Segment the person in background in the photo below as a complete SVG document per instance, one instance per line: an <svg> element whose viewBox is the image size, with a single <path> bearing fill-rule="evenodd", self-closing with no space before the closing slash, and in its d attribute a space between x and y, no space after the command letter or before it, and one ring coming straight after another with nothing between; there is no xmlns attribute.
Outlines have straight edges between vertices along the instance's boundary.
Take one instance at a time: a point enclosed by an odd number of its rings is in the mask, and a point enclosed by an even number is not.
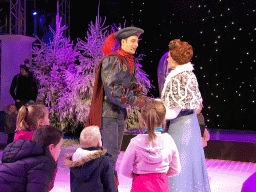
<svg viewBox="0 0 256 192"><path fill-rule="evenodd" d="M140 121L141 127L147 127L146 134L140 134L133 138L131 140L126 150L120 166L120 174L121 174L127 177L132 178L132 187L131 192L169 192L169 186L168 177L178 175L181 170L179 155L176 145L171 135L167 133L162 133L165 126L165 121L166 109L163 103L155 100L150 100L143 109L142 107Z"/></svg>
<svg viewBox="0 0 256 192"><path fill-rule="evenodd" d="M13 143L14 137L14 136L16 128L17 111L17 109L15 105L13 104L9 104L11 105L8 105L5 111L5 116L4 129L4 133L7 134L8 134L7 144L11 143L12 141Z"/></svg>
<svg viewBox="0 0 256 192"><path fill-rule="evenodd" d="M35 102L37 97L38 91L37 82L35 78L31 72L30 72L28 67L29 61L27 58L21 66L20 64L20 74L15 75L12 81L10 89L10 93L14 100L15 100L15 104L17 108L18 109L30 101L34 101Z"/></svg>
<svg viewBox="0 0 256 192"><path fill-rule="evenodd" d="M49 113L46 107L42 104L31 104L33 105L26 106L22 106L18 112L17 120L16 131L14 138L14 141L21 139L26 140L31 140L34 132L38 127L45 125L49 125Z"/></svg>
<svg viewBox="0 0 256 192"><path fill-rule="evenodd" d="M205 163L205 158L197 116L201 111L203 106L202 103L202 99L196 76L193 72L194 68L190 61L193 55L193 47L186 42L176 39L169 42L169 51L167 60L169 69L171 69L165 81L162 92L161 97L167 109L166 118L170 120L169 130L168 131L176 143L179 153L181 161L181 172L179 175L169 178L169 183L170 191L179 191L208 192L210 191L210 187L207 170Z"/></svg>
<svg viewBox="0 0 256 192"><path fill-rule="evenodd" d="M19 191L34 192L48 192L50 188L55 171L57 167L57 163L56 162L59 156L61 151L61 147L63 140L63 132L53 127L49 126L43 126L35 130L32 141L28 140L22 140L22 139L15 141L5 147L2 157L2 162L0 165L0 192L15 192Z"/></svg>
<svg viewBox="0 0 256 192"><path fill-rule="evenodd" d="M91 126L84 128L80 135L80 147L76 150L74 154L68 155L64 160L66 164L70 169L70 188L71 192L116 192L117 188L115 183L114 170L111 164L110 165L110 160L108 154L106 153L106 149L101 148L102 146L101 136L100 132L99 127L95 126Z"/></svg>

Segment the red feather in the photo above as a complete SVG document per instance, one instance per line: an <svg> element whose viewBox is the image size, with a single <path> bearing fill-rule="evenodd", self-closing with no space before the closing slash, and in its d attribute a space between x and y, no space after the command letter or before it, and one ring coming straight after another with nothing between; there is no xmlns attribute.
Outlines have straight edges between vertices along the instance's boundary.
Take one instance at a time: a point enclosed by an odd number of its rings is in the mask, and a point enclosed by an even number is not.
<svg viewBox="0 0 256 192"><path fill-rule="evenodd" d="M115 33L113 33L109 35L106 39L104 45L102 49L102 51L104 55L108 55L108 54L112 53L112 51L115 45L115 41L114 37L113 37Z"/></svg>

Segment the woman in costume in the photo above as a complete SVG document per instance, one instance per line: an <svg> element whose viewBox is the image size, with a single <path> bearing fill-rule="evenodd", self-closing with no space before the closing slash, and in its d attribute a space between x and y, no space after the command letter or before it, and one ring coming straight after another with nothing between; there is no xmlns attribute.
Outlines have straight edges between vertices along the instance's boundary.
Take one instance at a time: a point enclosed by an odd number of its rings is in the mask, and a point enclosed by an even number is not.
<svg viewBox="0 0 256 192"><path fill-rule="evenodd" d="M169 69L172 69L166 78L162 92L161 97L164 102L167 109L166 119L170 119L170 123L168 132L173 138L177 146L180 155L181 165L181 172L179 175L169 178L169 185L170 191L195 192L209 192L210 188L207 171L205 163L205 157L202 144L200 129L197 118L197 114L201 112L202 106L202 99L195 74L192 72L194 68L190 61L193 55L193 47L186 42L183 42L176 38L169 43L169 51L167 60Z"/></svg>

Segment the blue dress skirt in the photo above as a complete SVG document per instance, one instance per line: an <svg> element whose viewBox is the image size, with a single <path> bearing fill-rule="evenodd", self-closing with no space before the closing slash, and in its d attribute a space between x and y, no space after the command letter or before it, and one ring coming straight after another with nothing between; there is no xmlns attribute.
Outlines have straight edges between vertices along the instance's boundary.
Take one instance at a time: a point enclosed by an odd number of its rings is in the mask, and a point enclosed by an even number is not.
<svg viewBox="0 0 256 192"><path fill-rule="evenodd" d="M205 163L205 157L203 148L202 143L200 129L198 122L196 113L192 110L184 110L180 112L177 118L170 121L169 129L168 131L174 140L177 146L179 153L181 164L181 172L178 176L169 177L169 184L170 192L176 191L181 192L210 192L210 187L208 177L207 169Z"/></svg>

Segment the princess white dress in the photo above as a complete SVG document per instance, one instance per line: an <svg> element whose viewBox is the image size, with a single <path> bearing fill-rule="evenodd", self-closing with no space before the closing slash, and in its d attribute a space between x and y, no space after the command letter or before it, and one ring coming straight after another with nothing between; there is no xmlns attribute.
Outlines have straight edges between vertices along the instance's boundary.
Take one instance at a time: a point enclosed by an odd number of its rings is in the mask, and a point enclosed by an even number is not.
<svg viewBox="0 0 256 192"><path fill-rule="evenodd" d="M210 188L205 160L204 150L203 149L201 135L196 113L194 109L198 109L202 103L202 99L195 74L193 72L193 66L190 62L186 64L180 65L170 72L167 77L164 86L161 99L163 100L167 109L167 118L171 119L168 132L173 138L177 146L179 152L181 163L181 172L179 175L169 178L169 185L170 191L187 192L209 192Z"/></svg>

